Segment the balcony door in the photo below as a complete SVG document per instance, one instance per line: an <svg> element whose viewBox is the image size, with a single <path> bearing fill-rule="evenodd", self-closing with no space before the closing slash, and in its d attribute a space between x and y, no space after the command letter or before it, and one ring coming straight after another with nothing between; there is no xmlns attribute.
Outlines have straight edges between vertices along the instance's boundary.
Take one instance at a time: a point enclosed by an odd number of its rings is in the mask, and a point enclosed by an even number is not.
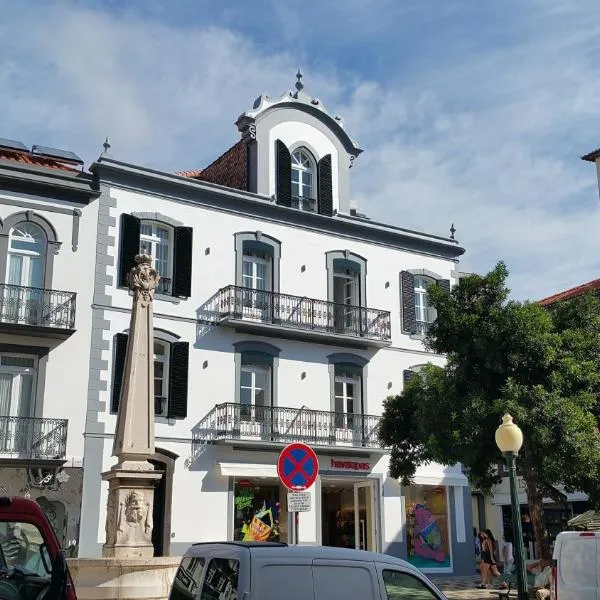
<svg viewBox="0 0 600 600"><path fill-rule="evenodd" d="M36 375L36 361L35 357L6 354L0 356L0 453L19 453L32 449L35 431L33 431L34 423L31 418L34 413L34 403Z"/></svg>
<svg viewBox="0 0 600 600"><path fill-rule="evenodd" d="M35 325L41 324L44 302L44 281L47 243L44 232L36 224L29 222L23 222L16 225L10 232L9 243L7 273L7 284L4 297L5 309L3 313L4 319L14 322Z"/></svg>
<svg viewBox="0 0 600 600"><path fill-rule="evenodd" d="M272 268L272 264L271 257L266 253L255 250L244 251L244 255L242 261L242 287L243 285L242 297L243 317L253 319L264 320L269 317L272 300L272 278L271 274Z"/></svg>
<svg viewBox="0 0 600 600"><path fill-rule="evenodd" d="M336 267L334 272L333 287L334 317L334 331L343 333L352 331L357 327L358 319L357 308L359 304L360 293L359 280L359 273L352 269L342 269Z"/></svg>
<svg viewBox="0 0 600 600"><path fill-rule="evenodd" d="M361 375L355 368L336 365L334 387L334 425L336 442L342 443L355 443L361 432L361 421L360 416L362 412L361 399Z"/></svg>
<svg viewBox="0 0 600 600"><path fill-rule="evenodd" d="M371 481L362 481L354 484L354 508L355 548L360 550L371 551L377 551L376 511L375 496L375 482Z"/></svg>
<svg viewBox="0 0 600 600"><path fill-rule="evenodd" d="M240 381L240 421L248 423L262 423L265 419L266 407L270 407L270 369L267 365L245 364L241 366ZM257 433L248 430L248 434Z"/></svg>

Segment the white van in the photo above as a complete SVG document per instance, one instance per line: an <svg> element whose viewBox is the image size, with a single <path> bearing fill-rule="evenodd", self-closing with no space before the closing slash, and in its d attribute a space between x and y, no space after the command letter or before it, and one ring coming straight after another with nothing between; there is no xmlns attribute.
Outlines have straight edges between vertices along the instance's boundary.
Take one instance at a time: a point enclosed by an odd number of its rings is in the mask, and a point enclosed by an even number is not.
<svg viewBox="0 0 600 600"><path fill-rule="evenodd" d="M553 557L553 584L554 600L600 600L599 582L600 572L600 532L589 531L569 531L559 533L555 541Z"/></svg>
<svg viewBox="0 0 600 600"><path fill-rule="evenodd" d="M194 543L183 557L171 588L169 600L382 600L446 600L444 595L417 569L405 561L386 555L356 550L311 546L289 546L285 544L262 542Z"/></svg>

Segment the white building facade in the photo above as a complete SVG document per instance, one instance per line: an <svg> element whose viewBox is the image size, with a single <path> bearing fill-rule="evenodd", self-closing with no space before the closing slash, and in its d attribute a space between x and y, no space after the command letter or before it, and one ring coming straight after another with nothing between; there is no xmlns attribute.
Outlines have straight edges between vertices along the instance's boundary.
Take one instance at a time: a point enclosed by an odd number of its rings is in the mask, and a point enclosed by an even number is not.
<svg viewBox="0 0 600 600"><path fill-rule="evenodd" d="M100 182L99 213L91 348L99 350L90 360L80 557L102 555L107 489L99 474L109 469L131 305L124 278L141 249L152 255L163 280L154 301L156 449L152 462L165 473L156 494L153 538L156 555L178 555L192 542L234 539L288 540L287 494L277 478L276 461L283 446L297 440L311 445L319 456L320 476L311 490L311 511L299 514L299 543L354 547L389 552L431 571L471 575L474 563L470 488L460 466L429 465L419 470L413 487L403 488L388 475L388 453L377 444L377 427L386 397L400 392L409 372L428 362L443 364L443 358L424 350L422 335L435 316L427 304L427 286L440 285L449 289L458 275L458 258L463 251L454 240L405 230L373 222L350 208L349 169L361 150L347 134L340 118L331 117L318 100L305 95L299 82L297 90L274 100L262 96L237 122L242 139L205 170L172 175L102 157L91 167Z"/></svg>
<svg viewBox="0 0 600 600"><path fill-rule="evenodd" d="M66 547L78 538L82 483L83 437L87 408L90 352L91 312L96 248L97 198L92 176L82 172L82 161L71 153L38 146L30 149L20 142L0 138L0 495L28 496L38 501L50 519L62 544Z"/></svg>

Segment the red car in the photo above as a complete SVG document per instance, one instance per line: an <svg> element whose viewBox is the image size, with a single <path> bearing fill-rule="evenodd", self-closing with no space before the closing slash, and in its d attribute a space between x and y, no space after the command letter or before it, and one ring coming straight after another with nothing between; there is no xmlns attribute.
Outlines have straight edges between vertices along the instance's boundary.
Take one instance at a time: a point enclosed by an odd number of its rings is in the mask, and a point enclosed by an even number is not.
<svg viewBox="0 0 600 600"><path fill-rule="evenodd" d="M0 497L0 600L77 600L73 584L60 543L51 525L41 508L35 501L20 497Z"/></svg>

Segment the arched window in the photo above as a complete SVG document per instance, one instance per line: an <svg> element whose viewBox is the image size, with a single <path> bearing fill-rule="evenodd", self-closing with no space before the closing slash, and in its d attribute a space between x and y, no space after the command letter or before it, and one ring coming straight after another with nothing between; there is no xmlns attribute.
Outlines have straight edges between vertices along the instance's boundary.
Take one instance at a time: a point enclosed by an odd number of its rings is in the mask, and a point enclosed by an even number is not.
<svg viewBox="0 0 600 600"><path fill-rule="evenodd" d="M428 287L435 284L434 280L424 276L414 276L415 311L416 327L418 335L425 335L431 323L435 321L437 315L435 309L429 304L428 295Z"/></svg>
<svg viewBox="0 0 600 600"><path fill-rule="evenodd" d="M292 197L292 207L311 212L315 212L317 208L315 197L315 163L309 152L303 148L299 148L292 153L291 158L291 167L292 185L291 189Z"/></svg>
<svg viewBox="0 0 600 600"><path fill-rule="evenodd" d="M31 222L24 221L15 225L11 230L9 236L8 262L7 269L7 283L11 285L39 288L43 288L44 284L47 244L46 236L42 228Z"/></svg>

